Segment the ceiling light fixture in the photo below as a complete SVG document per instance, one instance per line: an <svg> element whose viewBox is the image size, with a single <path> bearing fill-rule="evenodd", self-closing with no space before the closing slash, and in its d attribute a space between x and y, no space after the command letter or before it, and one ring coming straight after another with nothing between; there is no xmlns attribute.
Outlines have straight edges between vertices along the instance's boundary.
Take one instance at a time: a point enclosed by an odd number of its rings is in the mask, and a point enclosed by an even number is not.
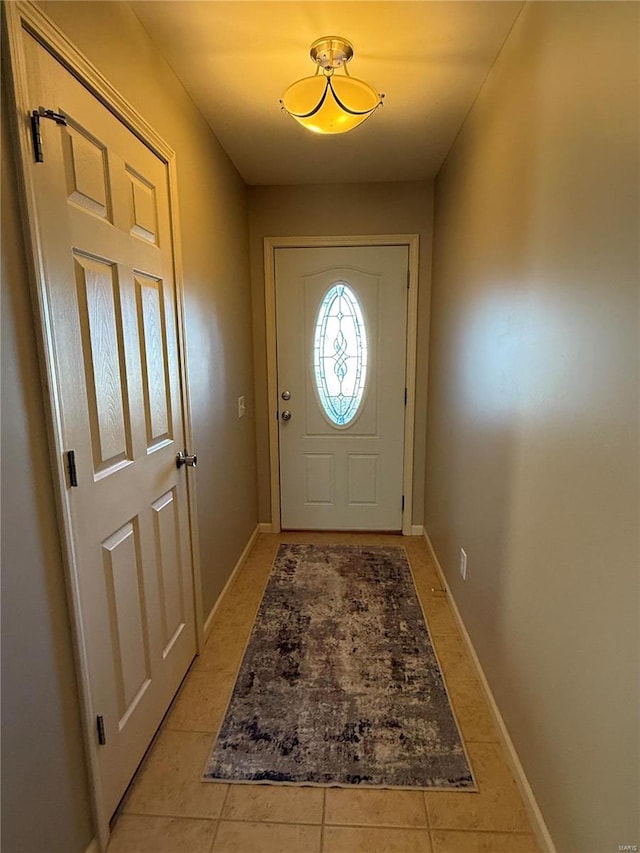
<svg viewBox="0 0 640 853"><path fill-rule="evenodd" d="M335 36L325 36L312 43L309 56L317 65L316 74L299 80L288 87L280 101L282 108L305 128L320 134L336 134L348 132L358 126L382 105L384 95L378 93L366 82L350 76L346 66L353 56L353 47L347 39ZM333 75L337 69L343 69L344 75Z"/></svg>

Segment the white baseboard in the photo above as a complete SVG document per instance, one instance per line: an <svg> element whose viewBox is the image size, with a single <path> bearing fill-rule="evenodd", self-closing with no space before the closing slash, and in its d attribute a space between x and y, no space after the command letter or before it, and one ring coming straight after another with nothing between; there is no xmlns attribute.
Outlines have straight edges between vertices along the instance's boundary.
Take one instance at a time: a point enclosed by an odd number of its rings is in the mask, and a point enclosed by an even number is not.
<svg viewBox="0 0 640 853"><path fill-rule="evenodd" d="M475 665L491 711L503 744L505 748L511 769L523 800L539 844L545 853L557 853L554 843L545 822L514 746L503 718L492 692L479 659L452 594L446 578L427 532L425 530L424 535L429 551L440 577L442 586L445 590L454 615Z"/></svg>
<svg viewBox="0 0 640 853"><path fill-rule="evenodd" d="M250 537L244 549L211 610L204 624L204 637L206 642L211 632L215 614L225 595L230 588L238 573L245 563L254 545L260 531L261 525L257 525Z"/></svg>
<svg viewBox="0 0 640 853"><path fill-rule="evenodd" d="M98 841L94 838L86 849L85 853L101 853L101 850Z"/></svg>
<svg viewBox="0 0 640 853"><path fill-rule="evenodd" d="M424 534L424 529L423 525L412 525L411 528L411 536L423 536Z"/></svg>
<svg viewBox="0 0 640 853"><path fill-rule="evenodd" d="M258 523L258 533L267 533L269 534L273 532L272 523L268 522L269 523Z"/></svg>

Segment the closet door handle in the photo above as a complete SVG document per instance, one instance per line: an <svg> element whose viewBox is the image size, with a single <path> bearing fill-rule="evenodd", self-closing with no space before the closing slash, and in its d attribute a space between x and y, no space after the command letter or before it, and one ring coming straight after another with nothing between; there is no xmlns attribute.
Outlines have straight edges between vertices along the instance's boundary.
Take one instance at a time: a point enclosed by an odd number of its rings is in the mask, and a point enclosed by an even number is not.
<svg viewBox="0 0 640 853"><path fill-rule="evenodd" d="M190 455L185 452L178 452L176 456L176 465L178 469L184 465L195 468L197 465L197 455L195 454Z"/></svg>

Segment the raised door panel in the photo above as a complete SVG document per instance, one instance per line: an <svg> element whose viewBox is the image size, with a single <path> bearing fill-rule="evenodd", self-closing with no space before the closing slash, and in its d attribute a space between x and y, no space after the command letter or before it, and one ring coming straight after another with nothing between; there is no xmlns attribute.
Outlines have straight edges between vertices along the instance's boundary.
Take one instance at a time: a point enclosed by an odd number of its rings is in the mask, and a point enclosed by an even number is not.
<svg viewBox="0 0 640 853"><path fill-rule="evenodd" d="M142 698L151 681L149 640L146 619L145 596L137 519L127 523L102 543L106 593L111 631L111 644L117 694L118 726L122 729Z"/></svg>
<svg viewBox="0 0 640 853"><path fill-rule="evenodd" d="M74 253L79 317L84 359L94 472L94 476L101 477L131 458L131 429L126 388L126 377L117 267L108 261L91 258Z"/></svg>
<svg viewBox="0 0 640 853"><path fill-rule="evenodd" d="M175 490L171 490L159 498L152 504L155 546L155 561L157 566L163 636L163 657L166 658L184 628L185 614L181 568L181 548L178 510Z"/></svg>
<svg viewBox="0 0 640 853"><path fill-rule="evenodd" d="M135 277L143 380L143 388L147 438L147 447L149 451L165 443L172 438L171 407L169 395L168 366L166 346L166 328L164 310L163 281L137 273Z"/></svg>
<svg viewBox="0 0 640 853"><path fill-rule="evenodd" d="M378 478L378 454L352 454L348 454L348 503L353 506L360 505L375 506L378 502L379 487Z"/></svg>
<svg viewBox="0 0 640 853"><path fill-rule="evenodd" d="M304 458L305 462L305 504L310 505L333 505L335 498L334 454L313 454L307 453Z"/></svg>
<svg viewBox="0 0 640 853"><path fill-rule="evenodd" d="M126 171L130 184L130 233L153 244L158 245L158 220L156 190L152 182L140 175L131 167L127 165Z"/></svg>
<svg viewBox="0 0 640 853"><path fill-rule="evenodd" d="M103 219L111 220L111 205L107 150L105 145L94 137L86 130L71 122L65 129L63 137L63 152L69 202Z"/></svg>

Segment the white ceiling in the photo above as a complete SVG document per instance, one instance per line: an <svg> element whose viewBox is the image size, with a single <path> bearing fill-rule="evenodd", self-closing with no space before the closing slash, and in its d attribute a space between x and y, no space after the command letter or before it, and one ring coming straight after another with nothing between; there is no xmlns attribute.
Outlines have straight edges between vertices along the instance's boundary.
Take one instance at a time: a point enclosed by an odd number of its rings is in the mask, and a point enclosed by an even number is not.
<svg viewBox="0 0 640 853"><path fill-rule="evenodd" d="M131 6L200 109L247 184L253 185L420 180L434 177L523 4L501 0L384 2L325 0L292 0L281 2L246 0L136 0ZM318 136L305 130L279 109L279 98L290 82L315 72L308 54L311 43L322 35L340 35L353 42L355 53L348 70L386 95L383 108L357 129L343 136Z"/></svg>

